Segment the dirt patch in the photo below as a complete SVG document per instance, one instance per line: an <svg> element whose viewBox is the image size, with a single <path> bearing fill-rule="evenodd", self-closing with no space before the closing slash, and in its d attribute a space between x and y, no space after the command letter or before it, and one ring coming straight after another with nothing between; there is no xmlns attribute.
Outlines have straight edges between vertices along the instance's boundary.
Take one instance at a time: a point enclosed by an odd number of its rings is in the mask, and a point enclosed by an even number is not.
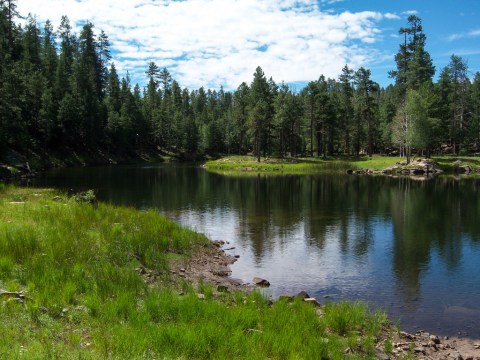
<svg viewBox="0 0 480 360"><path fill-rule="evenodd" d="M252 284L245 284L240 280L229 277L231 273L230 266L237 261L236 257L225 253L224 247L230 245L223 241L213 241L206 246L199 249L190 256L177 260L170 261L169 266L169 272L168 276L160 274L155 270L149 269L145 267L139 267L137 270L147 283L154 285L166 281L170 284L178 284L180 289L182 283L187 282L192 284L195 289L198 289L200 283L213 286L214 293L241 291L247 292L253 289Z"/></svg>

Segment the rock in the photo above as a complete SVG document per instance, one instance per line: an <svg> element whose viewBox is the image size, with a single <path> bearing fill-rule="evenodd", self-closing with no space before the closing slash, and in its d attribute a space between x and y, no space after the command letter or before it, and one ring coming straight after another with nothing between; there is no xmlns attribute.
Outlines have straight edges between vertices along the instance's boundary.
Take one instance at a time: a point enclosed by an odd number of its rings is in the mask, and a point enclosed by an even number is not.
<svg viewBox="0 0 480 360"><path fill-rule="evenodd" d="M421 354L425 354L425 350L421 347L416 347L413 349L414 353L418 354L423 353Z"/></svg>
<svg viewBox="0 0 480 360"><path fill-rule="evenodd" d="M400 333L401 336L410 340L414 340L415 338L415 336L406 332L402 331Z"/></svg>
<svg viewBox="0 0 480 360"><path fill-rule="evenodd" d="M377 360L390 360L390 356L389 356L386 354L380 351L377 351L377 357L376 355ZM350 348L347 348L351 350L349 353L353 353L353 349L352 351Z"/></svg>
<svg viewBox="0 0 480 360"><path fill-rule="evenodd" d="M203 294L197 294L198 299L203 300L205 299L205 295Z"/></svg>
<svg viewBox="0 0 480 360"><path fill-rule="evenodd" d="M311 298L310 297L305 291L303 291L299 292L296 296L296 298L297 298L301 300L303 300L307 298Z"/></svg>
<svg viewBox="0 0 480 360"><path fill-rule="evenodd" d="M240 255L236 255L234 256L236 259L240 258Z"/></svg>
<svg viewBox="0 0 480 360"><path fill-rule="evenodd" d="M430 341L434 342L436 344L440 344L440 340L438 336L434 335L430 335L429 337Z"/></svg>
<svg viewBox="0 0 480 360"><path fill-rule="evenodd" d="M416 168L412 170L411 173L411 174L416 175L423 175L425 174L425 170L420 168Z"/></svg>
<svg viewBox="0 0 480 360"><path fill-rule="evenodd" d="M266 280L258 277L254 277L253 280L253 281L256 286L263 287L269 287L270 285L270 283Z"/></svg>
<svg viewBox="0 0 480 360"><path fill-rule="evenodd" d="M346 174L353 174L353 170L351 169L347 169L346 172Z"/></svg>
<svg viewBox="0 0 480 360"><path fill-rule="evenodd" d="M314 298L305 298L304 300L305 302L313 304L316 307L321 307L321 304Z"/></svg>
<svg viewBox="0 0 480 360"><path fill-rule="evenodd" d="M223 270L215 270L212 272L213 274L214 275L222 277L226 277L229 276L229 271Z"/></svg>

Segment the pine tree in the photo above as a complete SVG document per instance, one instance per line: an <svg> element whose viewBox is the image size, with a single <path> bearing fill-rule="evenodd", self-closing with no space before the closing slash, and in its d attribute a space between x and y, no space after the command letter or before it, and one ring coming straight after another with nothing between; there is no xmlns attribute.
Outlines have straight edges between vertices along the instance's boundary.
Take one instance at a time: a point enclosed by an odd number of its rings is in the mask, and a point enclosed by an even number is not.
<svg viewBox="0 0 480 360"><path fill-rule="evenodd" d="M253 146L253 152L258 161L260 161L261 155L265 156L269 153L270 149L268 148L270 139L271 122L273 113L271 92L273 87L271 83L268 82L261 67L257 67L255 72L253 81L250 87L249 106L249 111L250 135Z"/></svg>
<svg viewBox="0 0 480 360"><path fill-rule="evenodd" d="M374 93L378 91L379 86L370 79L371 73L370 71L362 67L355 73L356 95L356 105L357 115L361 123L366 124L367 130L367 154L371 157L373 154L374 147L373 149L374 115L376 106ZM357 156L359 149L357 145Z"/></svg>

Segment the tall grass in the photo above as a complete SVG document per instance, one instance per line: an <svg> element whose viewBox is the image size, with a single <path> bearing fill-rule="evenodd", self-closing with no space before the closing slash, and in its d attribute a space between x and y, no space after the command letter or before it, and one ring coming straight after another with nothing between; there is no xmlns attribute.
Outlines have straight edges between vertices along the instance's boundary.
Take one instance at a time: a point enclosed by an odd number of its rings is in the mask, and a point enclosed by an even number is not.
<svg viewBox="0 0 480 360"><path fill-rule="evenodd" d="M48 190L7 188L0 196L0 290L27 291L27 299L23 303L17 299L0 298L0 359L28 358L137 359L165 358L196 359L225 359L229 358L260 359L271 358L334 359L370 357L374 351L373 339L386 319L381 315L369 315L361 304L328 305L322 318L317 316L312 306L298 301L293 303L279 302L272 305L260 294L226 293L215 297L211 286L203 283L197 290L186 282L181 293L173 285L166 283L149 286L135 269L141 265L154 269L159 275L168 273L168 262L171 257L186 256L209 242L205 237L171 223L153 211L144 212L102 204L97 205L80 204L71 199ZM344 355L344 349L356 343L356 354ZM205 301L198 298L197 291L207 294Z"/></svg>

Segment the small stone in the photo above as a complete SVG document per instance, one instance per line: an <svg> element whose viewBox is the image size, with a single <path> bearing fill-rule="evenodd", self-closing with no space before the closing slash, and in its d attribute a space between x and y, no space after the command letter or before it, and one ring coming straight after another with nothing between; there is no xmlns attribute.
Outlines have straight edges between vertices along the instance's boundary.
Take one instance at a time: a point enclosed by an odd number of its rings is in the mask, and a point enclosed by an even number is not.
<svg viewBox="0 0 480 360"><path fill-rule="evenodd" d="M203 300L205 299L205 295L203 294L197 294L198 299Z"/></svg>
<svg viewBox="0 0 480 360"><path fill-rule="evenodd" d="M321 307L321 304L314 298L305 298L304 300L305 302L313 304L316 307Z"/></svg>
<svg viewBox="0 0 480 360"><path fill-rule="evenodd" d="M413 349L414 353L420 354L419 353L425 354L425 350L423 348L419 347L416 347Z"/></svg>
<svg viewBox="0 0 480 360"><path fill-rule="evenodd" d="M270 285L270 283L266 280L258 277L254 277L253 280L254 284L260 287L269 287Z"/></svg>
<svg viewBox="0 0 480 360"><path fill-rule="evenodd" d="M310 297L305 291L303 291L299 292L296 296L296 298L303 300L307 298L311 298Z"/></svg>
<svg viewBox="0 0 480 360"><path fill-rule="evenodd" d="M236 259L240 258L240 255L236 255L234 256Z"/></svg>
<svg viewBox="0 0 480 360"><path fill-rule="evenodd" d="M429 341L433 341L435 344L439 344L440 342L440 340L438 336L434 335L430 335L429 339L431 340Z"/></svg>
<svg viewBox="0 0 480 360"><path fill-rule="evenodd" d="M178 271L183 272L187 271L183 268L182 268Z"/></svg>
<svg viewBox="0 0 480 360"><path fill-rule="evenodd" d="M212 272L214 275L222 277L226 277L229 276L229 272L224 270L216 270Z"/></svg>
<svg viewBox="0 0 480 360"><path fill-rule="evenodd" d="M405 338L410 339L408 340L413 340L415 337L413 335L403 331L401 331L400 334L402 336Z"/></svg>
<svg viewBox="0 0 480 360"><path fill-rule="evenodd" d="M465 358L465 360L474 360L474 357L470 355L467 355Z"/></svg>
<svg viewBox="0 0 480 360"><path fill-rule="evenodd" d="M377 355L377 359L380 360L390 360L390 357L388 355L380 353L380 354ZM352 352L353 354L353 351Z"/></svg>
<svg viewBox="0 0 480 360"><path fill-rule="evenodd" d="M445 335L444 340L449 340L449 338L450 337L446 336Z"/></svg>

